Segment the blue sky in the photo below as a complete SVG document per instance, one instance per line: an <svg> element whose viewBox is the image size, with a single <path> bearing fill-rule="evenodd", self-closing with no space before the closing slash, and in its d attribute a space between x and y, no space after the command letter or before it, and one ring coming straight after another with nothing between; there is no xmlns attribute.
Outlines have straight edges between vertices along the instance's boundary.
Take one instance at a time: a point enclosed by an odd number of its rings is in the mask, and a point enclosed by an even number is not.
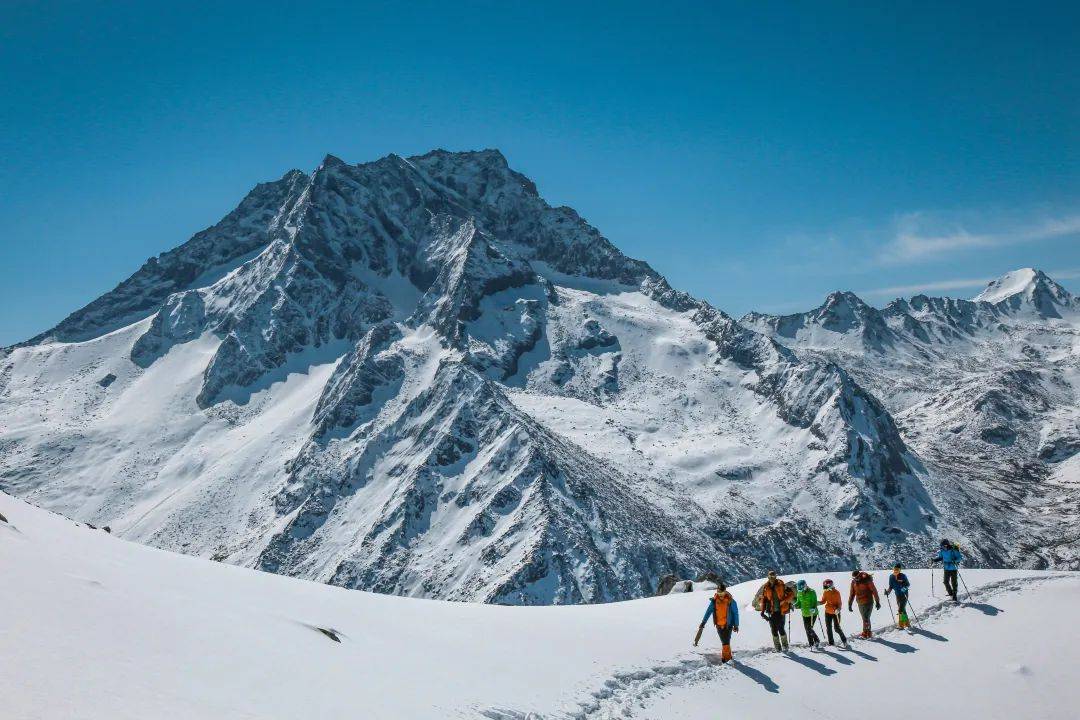
<svg viewBox="0 0 1080 720"><path fill-rule="evenodd" d="M498 147L553 203L571 205L629 254L646 259L674 283L736 315L754 308L783 313L816 305L830 289L851 289L878 303L920 290L971 297L983 281L1019 266L1040 266L1074 290L1080 288L1080 16L1077 4L928 3L873 10L848 4L652 3L322 3L8 2L0 4L0 208L0 344L26 339L112 287L148 259L218 220L257 182L278 177L291 167L312 170L328 151L351 162L429 150Z"/></svg>

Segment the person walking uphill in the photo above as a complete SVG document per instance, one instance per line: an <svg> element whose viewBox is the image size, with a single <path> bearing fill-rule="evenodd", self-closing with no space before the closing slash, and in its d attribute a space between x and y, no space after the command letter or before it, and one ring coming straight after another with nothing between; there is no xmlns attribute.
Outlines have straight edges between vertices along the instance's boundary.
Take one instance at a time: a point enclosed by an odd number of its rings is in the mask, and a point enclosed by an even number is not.
<svg viewBox="0 0 1080 720"><path fill-rule="evenodd" d="M868 638L872 636L870 616L873 608L880 609L880 598L872 577L869 573L854 569L852 573L852 579L849 596L849 611L851 611L853 603L857 600L859 607L859 611L863 621L862 638Z"/></svg>
<svg viewBox="0 0 1080 720"><path fill-rule="evenodd" d="M957 581L959 565L964 559L958 547L944 538L940 544L939 552L930 559L930 563L943 562L943 581L946 591L954 601L958 601L958 585Z"/></svg>
<svg viewBox="0 0 1080 720"><path fill-rule="evenodd" d="M910 624L907 614L907 606L910 583L907 577L902 571L902 565L896 564L893 569L893 572L889 579L889 586L885 591L886 596L895 591L898 610L898 627L902 629L909 628Z"/></svg>
<svg viewBox="0 0 1080 720"><path fill-rule="evenodd" d="M714 623L722 644L722 662L725 663L733 659L730 644L732 632L739 632L739 619L738 606L731 594L727 592L725 583L717 583L717 590L710 602L700 625L697 638L699 638L702 629L711 617ZM695 647L698 639L695 639Z"/></svg>
<svg viewBox="0 0 1080 720"><path fill-rule="evenodd" d="M813 649L821 643L814 629L814 623L818 614L818 598L815 590L807 585L804 579L797 582L797 593L794 605L801 610L804 627L809 647Z"/></svg>
<svg viewBox="0 0 1080 720"><path fill-rule="evenodd" d="M828 641L830 645L835 645L833 631L834 626L842 644L848 646L847 638L841 628L839 617L842 606L842 597L839 590L835 588L832 579L826 579L823 584L823 592L819 604L825 605L825 624Z"/></svg>
<svg viewBox="0 0 1080 720"><path fill-rule="evenodd" d="M789 640L784 626L786 615L790 610L795 597L794 591L785 584L777 575L775 571L769 571L768 579L761 592L761 602L760 609L762 618L769 622L775 650L780 651L789 649Z"/></svg>

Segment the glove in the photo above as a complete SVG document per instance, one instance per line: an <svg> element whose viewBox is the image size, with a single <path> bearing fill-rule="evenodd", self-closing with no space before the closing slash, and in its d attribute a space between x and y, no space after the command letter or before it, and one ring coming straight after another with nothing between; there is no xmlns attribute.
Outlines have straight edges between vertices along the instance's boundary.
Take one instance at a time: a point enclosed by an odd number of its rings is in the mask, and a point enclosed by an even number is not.
<svg viewBox="0 0 1080 720"><path fill-rule="evenodd" d="M733 631L736 633L740 632L739 631L739 627L736 625L734 626L733 627Z"/></svg>
<svg viewBox="0 0 1080 720"><path fill-rule="evenodd" d="M769 619L765 613L761 611L760 615L763 620L768 621Z"/></svg>
<svg viewBox="0 0 1080 720"><path fill-rule="evenodd" d="M700 625L699 623L699 630L703 630L705 624L703 621Z"/></svg>
<svg viewBox="0 0 1080 720"><path fill-rule="evenodd" d="M853 606L850 602L849 604L849 612L852 612L853 610Z"/></svg>
<svg viewBox="0 0 1080 720"><path fill-rule="evenodd" d="M876 609L879 610L881 609L881 606L879 602L877 603L876 604Z"/></svg>
<svg viewBox="0 0 1080 720"><path fill-rule="evenodd" d="M887 596L890 594L891 590L892 589L887 589L884 594Z"/></svg>

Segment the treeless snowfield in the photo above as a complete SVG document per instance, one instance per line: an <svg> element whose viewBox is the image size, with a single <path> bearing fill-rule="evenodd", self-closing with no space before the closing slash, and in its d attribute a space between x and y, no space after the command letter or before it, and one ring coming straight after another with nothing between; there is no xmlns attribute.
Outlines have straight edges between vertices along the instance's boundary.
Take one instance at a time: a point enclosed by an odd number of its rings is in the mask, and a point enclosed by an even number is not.
<svg viewBox="0 0 1080 720"><path fill-rule="evenodd" d="M767 627L747 605L758 582L733 587L743 613L741 632L734 637L735 666L720 666L715 632L708 627L697 650L690 643L711 593L707 591L605 605L519 608L410 599L340 589L174 554L129 543L0 494L0 566L5 574L0 590L0 692L5 719L316 718L606 718L790 717L810 713L835 719L877 717L1073 718L1080 703L1080 684L1075 682L1080 632L1071 618L1080 602L1080 574L1025 571L965 571L972 601L953 606L931 596L928 570L911 570L913 604L921 621L914 634L892 629L887 604L875 617L875 627L885 631L873 641L856 641L852 649L812 653L800 646L787 656L764 651L769 642ZM792 638L805 642L800 621L793 618ZM846 591L847 571L831 575ZM857 622L845 613L845 628L854 632ZM804 576L817 588L824 575ZM880 588L888 574L876 572Z"/></svg>

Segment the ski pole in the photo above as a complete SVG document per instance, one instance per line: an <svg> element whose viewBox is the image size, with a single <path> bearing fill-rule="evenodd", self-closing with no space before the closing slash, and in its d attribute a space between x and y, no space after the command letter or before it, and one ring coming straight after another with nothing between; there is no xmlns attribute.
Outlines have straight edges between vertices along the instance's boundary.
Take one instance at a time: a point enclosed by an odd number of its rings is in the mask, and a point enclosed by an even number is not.
<svg viewBox="0 0 1080 720"><path fill-rule="evenodd" d="M909 597L908 602L908 610L910 611L911 617L915 620L916 624L919 624L919 620L918 615L913 606Z"/></svg>
<svg viewBox="0 0 1080 720"><path fill-rule="evenodd" d="M931 575L931 589L932 595L936 600L936 590L934 584L935 583L934 576L934 569L931 565L930 569Z"/></svg>
<svg viewBox="0 0 1080 720"><path fill-rule="evenodd" d="M896 618L896 614L892 608L892 598L889 597L889 593L885 593L885 602L889 603L889 614ZM898 626L901 619L897 618L896 622Z"/></svg>
<svg viewBox="0 0 1080 720"><path fill-rule="evenodd" d="M823 626L820 618L820 614L814 615L819 629L822 633L822 638L828 637L828 633L825 630Z"/></svg>
<svg viewBox="0 0 1080 720"><path fill-rule="evenodd" d="M966 585L966 583L963 579L961 574L960 574L958 569L957 575L966 592L968 596L968 601L971 602L972 598L970 591Z"/></svg>

